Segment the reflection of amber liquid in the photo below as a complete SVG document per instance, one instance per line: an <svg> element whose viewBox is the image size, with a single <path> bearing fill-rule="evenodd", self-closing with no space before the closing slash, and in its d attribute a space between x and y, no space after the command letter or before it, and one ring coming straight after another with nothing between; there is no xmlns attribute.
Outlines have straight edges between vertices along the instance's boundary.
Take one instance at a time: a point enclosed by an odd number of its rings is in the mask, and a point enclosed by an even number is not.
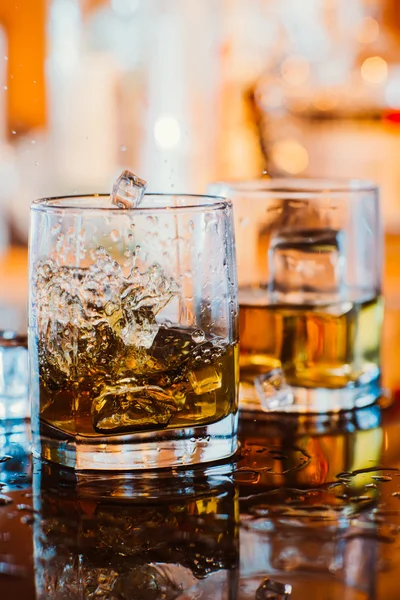
<svg viewBox="0 0 400 600"><path fill-rule="evenodd" d="M149 350L107 341L108 345L101 354L101 363L94 359L91 364L85 348L79 355L76 370L70 377L65 376L50 359L43 339L39 344L41 421L65 433L91 437L195 426L213 423L236 411L236 392L238 381L238 344L226 345L209 339L197 344L192 341L191 332L185 329L161 329L153 345Z"/></svg>
<svg viewBox="0 0 400 600"><path fill-rule="evenodd" d="M382 299L378 296L366 300L342 302L319 306L312 305L276 304L253 305L240 304L240 358L241 380L251 384L255 376L275 367L283 367L288 384L312 388L341 388L353 382L367 382L375 380L379 375L380 334L382 318Z"/></svg>
<svg viewBox="0 0 400 600"><path fill-rule="evenodd" d="M36 596L39 600L58 597L61 589L65 598L125 598L140 599L177 598L187 588L205 583L215 577L228 588L234 588L238 557L238 503L234 484L225 476L208 479L200 470L197 482L193 474L175 475L169 479L160 475L153 478L141 476L131 481L112 474L108 479L74 480L74 474L56 471L47 465L37 463L33 485L35 492L35 508L40 516L34 526Z"/></svg>

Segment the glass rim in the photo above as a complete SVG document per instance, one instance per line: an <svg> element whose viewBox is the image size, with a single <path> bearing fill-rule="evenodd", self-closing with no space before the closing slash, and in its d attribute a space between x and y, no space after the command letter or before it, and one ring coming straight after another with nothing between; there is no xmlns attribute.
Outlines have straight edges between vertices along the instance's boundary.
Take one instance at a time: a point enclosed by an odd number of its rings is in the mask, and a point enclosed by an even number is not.
<svg viewBox="0 0 400 600"><path fill-rule="evenodd" d="M323 178L261 178L229 180L221 180L210 184L209 188L213 189L218 186L225 189L228 193L248 193L261 194L264 198L269 196L276 198L277 195L290 199L315 199L328 196L338 197L350 194L369 193L379 194L379 187L373 180L337 178L333 179Z"/></svg>
<svg viewBox="0 0 400 600"><path fill-rule="evenodd" d="M110 198L110 193L96 193L74 194L40 198L32 201L30 208L36 211L59 211L71 213L84 211L93 212L98 211L108 213L119 214L158 213L189 212L218 211L233 206L230 200L222 196L214 194L198 194L176 193L170 193L145 193L144 198L177 198L190 200L188 203L177 205L164 205L144 206L140 205L134 208L120 208L114 205L104 206L101 205L101 200ZM88 205L85 201L96 199L97 197L100 201L98 205ZM78 202L82 199L82 203Z"/></svg>

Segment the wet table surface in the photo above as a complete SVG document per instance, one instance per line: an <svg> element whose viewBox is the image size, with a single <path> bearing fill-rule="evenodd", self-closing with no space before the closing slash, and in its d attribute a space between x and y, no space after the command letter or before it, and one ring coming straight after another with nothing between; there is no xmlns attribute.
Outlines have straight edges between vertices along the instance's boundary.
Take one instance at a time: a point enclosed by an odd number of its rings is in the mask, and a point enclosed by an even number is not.
<svg viewBox="0 0 400 600"><path fill-rule="evenodd" d="M36 460L32 463L29 451L29 423L0 423L0 600L29 599L214 600L284 600L400 599L400 370L396 352L400 331L400 288L394 268L387 292L383 347L384 394L377 405L336 416L298 417L275 415L242 417L240 427L241 449L235 458L223 464L170 472L132 474L79 475ZM388 264L396 264L397 240L389 249Z"/></svg>
<svg viewBox="0 0 400 600"><path fill-rule="evenodd" d="M399 599L400 531L400 403L383 398L381 404L336 417L304 418L275 416L241 420L242 449L232 462L194 469L142 474L81 475L29 458L29 426L24 423L4 423L0 430L0 599L105 599L256 599L276 598L332 600L337 599ZM284 596L285 584L291 587L291 596ZM283 593L273 596L272 589Z"/></svg>

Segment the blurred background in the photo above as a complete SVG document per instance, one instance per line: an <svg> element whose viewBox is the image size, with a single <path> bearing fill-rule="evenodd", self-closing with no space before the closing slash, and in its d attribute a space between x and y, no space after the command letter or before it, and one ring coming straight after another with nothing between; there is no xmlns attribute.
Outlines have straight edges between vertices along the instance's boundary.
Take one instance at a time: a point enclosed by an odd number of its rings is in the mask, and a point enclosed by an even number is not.
<svg viewBox="0 0 400 600"><path fill-rule="evenodd" d="M396 232L400 227L400 3L395 0L161 0L21 0L17 3L0 0L0 252L11 242L26 243L30 201L39 196L110 190L111 182L127 166L149 181L150 191L203 192L210 181L223 178L259 176L263 173L284 176L368 177L381 184L386 231Z"/></svg>
<svg viewBox="0 0 400 600"><path fill-rule="evenodd" d="M396 263L400 245L396 235L400 230L400 2L396 0L189 0L20 0L16 3L0 0L0 289L0 300L25 302L26 250L30 202L40 196L107 191L123 168L130 168L148 181L150 191L204 192L208 183L217 179L266 176L360 177L374 179L381 185L384 225L388 236L394 236L387 260ZM394 286L391 298L400 296L400 286Z"/></svg>

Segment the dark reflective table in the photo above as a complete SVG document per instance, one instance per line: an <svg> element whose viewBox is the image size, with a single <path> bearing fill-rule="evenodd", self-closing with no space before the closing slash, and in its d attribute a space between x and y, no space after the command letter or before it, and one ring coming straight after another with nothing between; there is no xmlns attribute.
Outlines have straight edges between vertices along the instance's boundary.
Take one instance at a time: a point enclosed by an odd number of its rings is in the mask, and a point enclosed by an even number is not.
<svg viewBox="0 0 400 600"><path fill-rule="evenodd" d="M400 596L400 404L396 390L400 372L390 345L398 327L390 326L384 347L389 367L384 378L393 391L383 396L378 404L339 416L297 417L274 415L241 418L241 452L227 463L193 469L159 473L80 475L37 460L32 463L29 452L29 424L14 422L0 422L0 600L81 600L85 599L114 600L315 600L397 600Z"/></svg>

